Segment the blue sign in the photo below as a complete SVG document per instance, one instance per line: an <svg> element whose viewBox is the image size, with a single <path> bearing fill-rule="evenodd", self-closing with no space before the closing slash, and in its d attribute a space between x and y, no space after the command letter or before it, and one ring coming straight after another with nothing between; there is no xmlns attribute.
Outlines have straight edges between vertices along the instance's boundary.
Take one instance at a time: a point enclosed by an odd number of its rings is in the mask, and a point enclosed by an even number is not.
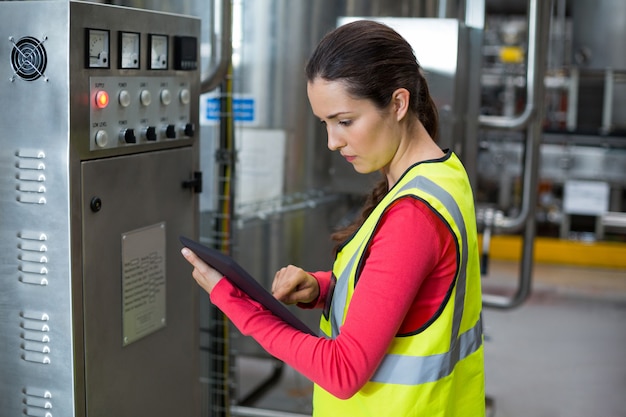
<svg viewBox="0 0 626 417"><path fill-rule="evenodd" d="M254 121L255 115L255 104L254 99L250 98L234 98L233 101L233 105L234 121L243 121L250 122Z"/></svg>
<svg viewBox="0 0 626 417"><path fill-rule="evenodd" d="M206 120L213 121L218 121L220 118L220 97L210 97L206 99L206 112L205 114Z"/></svg>
<svg viewBox="0 0 626 417"><path fill-rule="evenodd" d="M255 100L252 98L233 98L233 112L234 120L240 122L253 122L255 119ZM221 105L219 97L210 97L206 99L206 105L205 120L214 121L219 121L221 114Z"/></svg>

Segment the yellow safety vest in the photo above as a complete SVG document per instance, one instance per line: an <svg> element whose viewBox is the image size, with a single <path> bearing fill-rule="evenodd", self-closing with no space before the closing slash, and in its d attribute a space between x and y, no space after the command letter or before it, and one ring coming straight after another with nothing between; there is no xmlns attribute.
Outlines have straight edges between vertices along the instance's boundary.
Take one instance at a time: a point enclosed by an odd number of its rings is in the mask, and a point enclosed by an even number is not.
<svg viewBox="0 0 626 417"><path fill-rule="evenodd" d="M320 328L323 337L334 338L338 337L351 300L366 248L382 215L392 202L399 198L409 196L425 202L448 226L455 238L457 247L457 268L454 285L444 302L439 315L427 327L417 334L399 335L394 338L375 374L354 396L346 400L338 399L316 384L314 388L313 415L317 417L358 417L363 416L380 417L384 416L403 417L419 416L438 417L481 417L485 415L483 344L481 317L482 306L476 225L472 191L464 168L456 155L450 152L440 160L419 163L411 167L376 207L358 231L338 252L333 268L333 274L337 279L329 310L321 317Z"/></svg>

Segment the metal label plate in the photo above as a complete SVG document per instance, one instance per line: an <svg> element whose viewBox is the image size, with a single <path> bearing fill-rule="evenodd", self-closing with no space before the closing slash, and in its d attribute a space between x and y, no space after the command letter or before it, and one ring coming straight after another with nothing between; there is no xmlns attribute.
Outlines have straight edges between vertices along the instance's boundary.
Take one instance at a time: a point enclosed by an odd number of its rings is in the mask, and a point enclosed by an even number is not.
<svg viewBox="0 0 626 417"><path fill-rule="evenodd" d="M123 346L128 345L166 326L166 277L165 273L166 235L165 223L161 222L152 226L135 230L122 234L122 296Z"/></svg>

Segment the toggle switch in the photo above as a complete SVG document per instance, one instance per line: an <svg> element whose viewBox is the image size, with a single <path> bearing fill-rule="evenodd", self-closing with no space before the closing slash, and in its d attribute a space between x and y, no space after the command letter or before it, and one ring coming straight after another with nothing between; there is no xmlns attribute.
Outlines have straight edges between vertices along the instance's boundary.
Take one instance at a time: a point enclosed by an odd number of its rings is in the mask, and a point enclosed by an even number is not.
<svg viewBox="0 0 626 417"><path fill-rule="evenodd" d="M134 131L134 129L123 129L120 133L120 141L127 143L136 143L136 137Z"/></svg>
<svg viewBox="0 0 626 417"><path fill-rule="evenodd" d="M157 139L156 127L151 126L144 129L144 138L148 141L156 141Z"/></svg>
<svg viewBox="0 0 626 417"><path fill-rule="evenodd" d="M185 126L183 131L185 136L189 137L193 137L195 132L195 127L193 123L187 123Z"/></svg>
<svg viewBox="0 0 626 417"><path fill-rule="evenodd" d="M165 137L168 139L175 139L176 137L176 129L174 125L170 124L166 126L164 130L165 133Z"/></svg>

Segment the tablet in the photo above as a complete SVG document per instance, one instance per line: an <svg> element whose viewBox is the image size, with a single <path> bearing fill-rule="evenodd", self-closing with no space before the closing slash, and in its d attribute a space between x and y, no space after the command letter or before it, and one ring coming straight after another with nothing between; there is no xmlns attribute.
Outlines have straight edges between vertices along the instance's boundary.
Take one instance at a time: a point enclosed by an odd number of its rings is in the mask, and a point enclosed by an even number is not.
<svg viewBox="0 0 626 417"><path fill-rule="evenodd" d="M183 245L193 251L198 257L221 273L235 285L274 314L293 327L301 331L316 336L318 334L312 330L269 292L242 267L231 257L213 248L208 247L184 236L180 236L180 240Z"/></svg>

